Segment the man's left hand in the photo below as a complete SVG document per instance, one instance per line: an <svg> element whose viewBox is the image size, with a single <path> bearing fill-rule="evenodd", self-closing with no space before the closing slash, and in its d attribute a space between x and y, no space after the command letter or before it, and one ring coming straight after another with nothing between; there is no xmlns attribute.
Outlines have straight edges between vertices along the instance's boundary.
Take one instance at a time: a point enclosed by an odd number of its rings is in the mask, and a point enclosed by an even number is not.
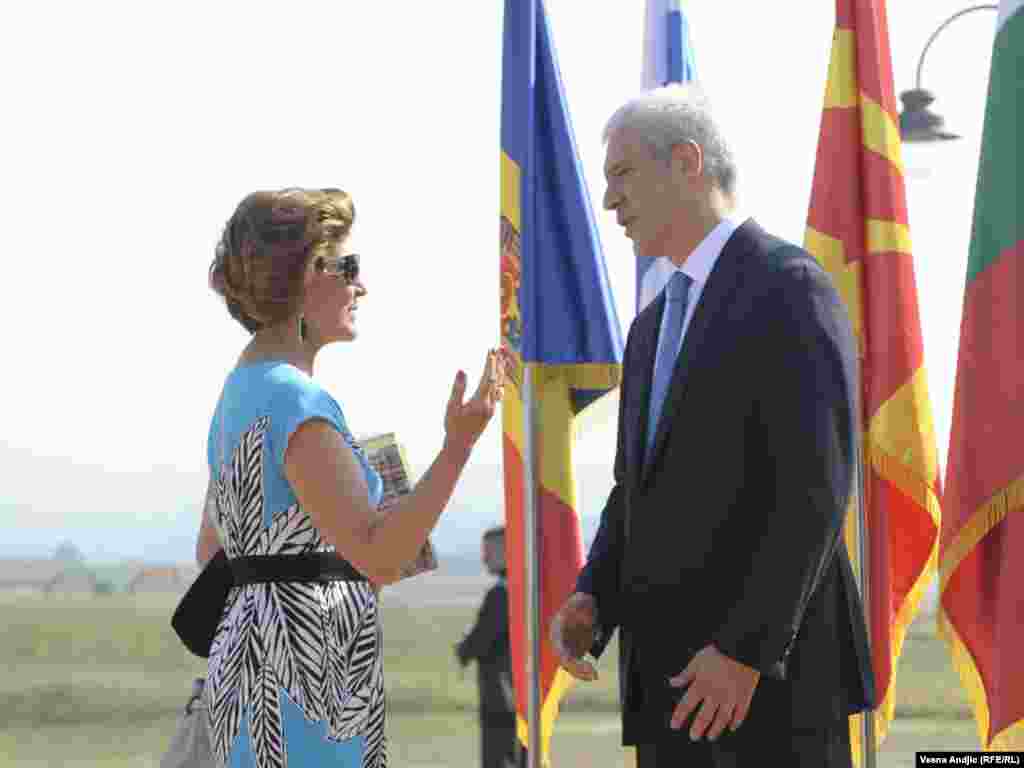
<svg viewBox="0 0 1024 768"><path fill-rule="evenodd" d="M468 664L468 659L465 658L462 652L462 641L461 641L454 644L453 648L456 659L459 664L461 668L465 668Z"/></svg>
<svg viewBox="0 0 1024 768"><path fill-rule="evenodd" d="M690 732L691 740L700 740L706 734L710 741L715 741L727 726L736 731L747 716L754 691L760 679L760 672L724 655L711 644L700 650L682 672L669 680L673 687L689 687L674 711L671 723L672 728L678 730L695 711L696 713Z"/></svg>

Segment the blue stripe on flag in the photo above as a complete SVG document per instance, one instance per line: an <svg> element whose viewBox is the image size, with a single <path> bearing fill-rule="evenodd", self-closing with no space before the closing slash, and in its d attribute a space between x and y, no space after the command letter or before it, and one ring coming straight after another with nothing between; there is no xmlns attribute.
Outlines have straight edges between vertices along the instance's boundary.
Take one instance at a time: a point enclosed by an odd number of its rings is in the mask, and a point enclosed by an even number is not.
<svg viewBox="0 0 1024 768"><path fill-rule="evenodd" d="M519 236L520 283L517 292L522 324L521 360L552 365L595 364L621 364L623 347L622 330L618 320L604 257L577 148L548 18L542 0L505 0L503 45L501 147L520 168L521 226Z"/></svg>
<svg viewBox="0 0 1024 768"><path fill-rule="evenodd" d="M648 0L645 28L645 70L643 74L643 87L657 87L671 82L682 83L690 82L696 79L696 69L691 40L688 20L679 3L668 0ZM656 259L636 255L636 311L640 311L660 292L670 272L655 266Z"/></svg>
<svg viewBox="0 0 1024 768"><path fill-rule="evenodd" d="M667 59L667 82L678 83L683 81L684 58L682 50L683 40L683 26L685 22L680 11L670 11L667 15L667 33L666 37Z"/></svg>
<svg viewBox="0 0 1024 768"><path fill-rule="evenodd" d="M693 45L690 36L690 28L686 16L680 11L674 11L670 14L676 18L672 23L672 27L678 30L681 47L681 51L679 55L680 65L680 74L677 82L689 82L697 79Z"/></svg>

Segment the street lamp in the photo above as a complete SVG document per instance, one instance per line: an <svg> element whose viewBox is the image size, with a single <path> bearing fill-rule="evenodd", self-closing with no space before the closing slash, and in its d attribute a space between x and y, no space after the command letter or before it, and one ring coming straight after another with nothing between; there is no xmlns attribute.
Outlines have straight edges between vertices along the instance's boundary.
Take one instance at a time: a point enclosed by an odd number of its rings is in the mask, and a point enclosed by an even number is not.
<svg viewBox="0 0 1024 768"><path fill-rule="evenodd" d="M972 12L982 10L998 10L997 4L980 4L959 11L940 25L931 36L925 45L918 63L916 75L916 88L901 93L900 97L904 107L899 116L900 135L904 142L927 142L957 139L959 135L945 131L943 118L928 109L935 98L931 92L921 88L921 74L926 53L938 35L956 19Z"/></svg>

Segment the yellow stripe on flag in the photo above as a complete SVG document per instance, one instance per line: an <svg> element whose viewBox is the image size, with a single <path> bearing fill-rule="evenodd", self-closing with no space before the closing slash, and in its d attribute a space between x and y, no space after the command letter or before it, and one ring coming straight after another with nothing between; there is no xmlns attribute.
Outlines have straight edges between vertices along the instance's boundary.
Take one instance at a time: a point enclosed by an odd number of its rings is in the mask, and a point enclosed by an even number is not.
<svg viewBox="0 0 1024 768"><path fill-rule="evenodd" d="M540 484L546 491L555 495L565 505L575 512L575 478L572 457L572 448L574 441L574 421L570 399L570 391L564 380L564 373L557 368L550 369L546 366L538 364L534 369L536 386L536 399L539 406L538 421L544 427L537 430L539 454L538 459Z"/></svg>
<svg viewBox="0 0 1024 768"><path fill-rule="evenodd" d="M556 497L564 505L578 515L576 500L573 449L575 441L576 419L572 409L571 393L573 385L591 389L602 389L614 387L621 378L621 366L597 364L575 366L533 364L528 369L532 377L533 393L538 408L537 421L544 426L536 431L539 477L539 487ZM558 668L548 692L544 692L540 715L541 758L544 765L549 765L550 742L562 699L575 681L565 670ZM529 460L523 449L522 423L525 414L524 405L517 395L506 399L505 432L517 446L525 461ZM517 734L523 745L529 742L529 723L520 714L517 718Z"/></svg>
<svg viewBox="0 0 1024 768"><path fill-rule="evenodd" d="M566 382L570 387L578 389L603 390L612 390L620 385L622 378L622 366L618 364L592 363L548 367L563 369Z"/></svg>
<svg viewBox="0 0 1024 768"><path fill-rule="evenodd" d="M990 713L986 691L975 661L973 657L940 603L937 619L937 632L947 643L951 653L953 664L959 675L975 714L979 740L982 745L987 741L990 724Z"/></svg>
<svg viewBox="0 0 1024 768"><path fill-rule="evenodd" d="M888 400L882 403L872 418L869 427L871 446L879 448L895 460L892 474L884 467L879 467L882 473L922 507L927 507L938 527L940 516L937 498L932 502L938 475L938 462L934 423L931 409L925 368L921 366Z"/></svg>
<svg viewBox="0 0 1024 768"><path fill-rule="evenodd" d="M520 214L521 200L521 175L519 166L502 150L500 163L501 215L508 219L517 232L521 232L521 218Z"/></svg>
<svg viewBox="0 0 1024 768"><path fill-rule="evenodd" d="M862 319L860 285L861 262L857 261L847 262L843 241L808 226L805 235L805 248L822 266L830 276L835 287L846 307L855 334L858 340L862 340Z"/></svg>
<svg viewBox="0 0 1024 768"><path fill-rule="evenodd" d="M855 67L856 61L855 37L852 30L836 29L833 37L825 99L824 109L835 108L849 108L856 107L858 103L858 92Z"/></svg>
<svg viewBox="0 0 1024 768"><path fill-rule="evenodd" d="M937 452L925 370L922 366L877 410L869 426L866 463L879 475L927 512L937 528L940 524L940 508L935 486L938 474ZM897 607L890 626L891 673L887 690L881 691L882 699L875 711L876 747L880 746L895 715L895 683L898 664L909 628L937 568L938 540L936 536L927 560L901 605Z"/></svg>
<svg viewBox="0 0 1024 768"><path fill-rule="evenodd" d="M953 540L945 547L940 564L940 594L945 591L948 582L965 557L979 544L984 537L1010 513L1016 513L1024 510L1024 476L1021 476L995 494L973 514L967 524L960 529Z"/></svg>
<svg viewBox="0 0 1024 768"><path fill-rule="evenodd" d="M550 768L550 744L554 728L554 723L559 712L561 699L566 695L574 683L574 679L564 669L559 668L556 673L551 688L542 704L540 718L542 753L542 765L546 768ZM528 744L529 738L529 728L527 720L517 715L517 736L521 744Z"/></svg>
<svg viewBox="0 0 1024 768"><path fill-rule="evenodd" d="M862 563L860 557L860 540L858 501L860 491L860 487L854 487L851 493L846 512L844 537L855 578L859 586L861 582ZM851 749L854 764L857 768L861 766L863 723L862 718L860 714L849 717Z"/></svg>
<svg viewBox="0 0 1024 768"><path fill-rule="evenodd" d="M616 364L542 365L533 366L536 399L544 408L538 419L545 427L538 431L540 478L540 484L569 508L576 510L575 477L572 453L576 438L576 418L572 409L571 388L596 389L613 389L621 381L621 366Z"/></svg>
<svg viewBox="0 0 1024 768"><path fill-rule="evenodd" d="M502 399L502 422L504 434L512 443L521 458L525 461L525 449L523 429L523 418L524 410L520 393L514 386L507 389L508 394Z"/></svg>
<svg viewBox="0 0 1024 768"><path fill-rule="evenodd" d="M867 249L869 253L899 253L911 255L912 251L912 246L909 228L905 225L895 221L879 219L866 219L866 231Z"/></svg>
<svg viewBox="0 0 1024 768"><path fill-rule="evenodd" d="M863 145L869 150L886 158L899 173L903 174L903 168L901 154L901 141L899 131L894 118L876 101L861 93L861 120Z"/></svg>
<svg viewBox="0 0 1024 768"><path fill-rule="evenodd" d="M975 660L944 609L940 604L937 620L938 633L947 643L951 653L953 664L960 677L975 716L979 741L983 746L987 740L991 722L991 717L987 693ZM1024 751L1024 720L1019 720L993 736L992 741L986 748L990 751Z"/></svg>

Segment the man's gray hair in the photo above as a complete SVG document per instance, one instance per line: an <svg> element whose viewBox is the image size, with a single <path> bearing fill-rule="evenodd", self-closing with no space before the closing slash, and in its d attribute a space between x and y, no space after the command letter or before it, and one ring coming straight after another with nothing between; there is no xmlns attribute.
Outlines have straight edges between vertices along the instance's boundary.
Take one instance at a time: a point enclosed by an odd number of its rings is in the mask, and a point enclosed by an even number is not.
<svg viewBox="0 0 1024 768"><path fill-rule="evenodd" d="M703 149L705 174L714 179L721 191L732 198L735 192L737 172L733 155L721 132L712 117L710 103L702 88L694 83L682 84L671 84L644 92L628 101L613 114L606 125L603 134L605 143L619 129L627 126L638 131L651 147L656 157L668 162L672 146L692 140Z"/></svg>

